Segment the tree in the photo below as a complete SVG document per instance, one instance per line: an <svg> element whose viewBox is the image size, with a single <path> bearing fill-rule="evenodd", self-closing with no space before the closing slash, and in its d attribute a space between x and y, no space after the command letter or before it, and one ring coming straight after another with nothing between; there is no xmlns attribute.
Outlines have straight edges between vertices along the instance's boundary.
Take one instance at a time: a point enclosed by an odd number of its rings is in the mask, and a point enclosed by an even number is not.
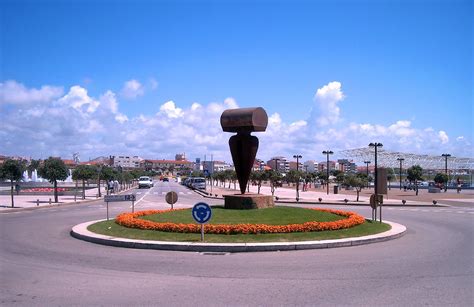
<svg viewBox="0 0 474 307"><path fill-rule="evenodd" d="M395 176L393 168L386 168L387 174L387 178L389 190L391 190L391 185L390 185L392 180L393 180Z"/></svg>
<svg viewBox="0 0 474 307"><path fill-rule="evenodd" d="M51 183L53 184L54 189L54 193L55 203L59 202L58 201L57 180L65 180L69 174L68 169L65 164L61 159L51 157L45 160L38 170L39 175L43 178L47 179Z"/></svg>
<svg viewBox="0 0 474 307"><path fill-rule="evenodd" d="M362 189L362 188L366 187L367 183L367 178L366 174L363 174L363 176L355 175L351 174L344 177L344 184L348 186L353 187L355 188L357 193L357 198L356 200L358 203L359 199L359 194Z"/></svg>
<svg viewBox="0 0 474 307"><path fill-rule="evenodd" d="M251 173L251 180L257 185L258 191L257 193L260 194L260 190L261 188L262 182L268 180L268 173L263 171L255 171Z"/></svg>
<svg viewBox="0 0 474 307"><path fill-rule="evenodd" d="M418 195L418 190L417 181L419 180L423 180L422 174L423 170L421 166L417 165L415 165L407 169L407 178L410 182L414 182L415 187L416 195Z"/></svg>
<svg viewBox="0 0 474 307"><path fill-rule="evenodd" d="M99 197L101 196L100 191L100 182L101 180L105 180L106 182L116 179L116 175L111 167L107 166L103 166L100 168L99 177L99 182L98 186L99 190ZM109 192L111 191L107 190L107 194L109 194Z"/></svg>
<svg viewBox="0 0 474 307"><path fill-rule="evenodd" d="M79 165L73 170L72 175L72 179L78 181L76 180L81 180L82 182L82 199L85 199L85 181L88 180L95 178L97 175L97 170L95 167L88 165Z"/></svg>
<svg viewBox="0 0 474 307"><path fill-rule="evenodd" d="M449 179L448 175L444 173L437 173L434 178L434 182L438 184L440 186L445 185L446 188L447 184L447 183Z"/></svg>
<svg viewBox="0 0 474 307"><path fill-rule="evenodd" d="M280 172L274 170L265 171L267 172L267 175L269 182L270 180L270 185L272 196L274 196L274 193L276 188L281 186L281 182L283 178L283 177Z"/></svg>
<svg viewBox="0 0 474 307"><path fill-rule="evenodd" d="M32 159L27 167L28 172L30 177L32 176L33 171L38 169L41 163L41 160L36 160Z"/></svg>
<svg viewBox="0 0 474 307"><path fill-rule="evenodd" d="M23 164L19 161L11 159L8 159L1 165L0 170L0 178L5 180L9 180L11 184L11 206L13 209L14 205L14 182L17 182L22 179L24 170L24 164Z"/></svg>
<svg viewBox="0 0 474 307"><path fill-rule="evenodd" d="M122 178L125 183L126 183L128 188L130 187L130 184L131 182L134 178L132 174L130 173L132 172L123 172L122 174Z"/></svg>

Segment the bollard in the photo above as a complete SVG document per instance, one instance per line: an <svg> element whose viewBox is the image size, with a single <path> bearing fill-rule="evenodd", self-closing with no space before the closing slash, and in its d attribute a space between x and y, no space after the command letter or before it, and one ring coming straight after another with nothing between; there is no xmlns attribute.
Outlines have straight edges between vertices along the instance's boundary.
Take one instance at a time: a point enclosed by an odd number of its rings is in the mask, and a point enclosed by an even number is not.
<svg viewBox="0 0 474 307"><path fill-rule="evenodd" d="M51 205L51 198L49 198L49 205Z"/></svg>
<svg viewBox="0 0 474 307"><path fill-rule="evenodd" d="M36 204L37 202L37 206L39 206L39 199L37 199Z"/></svg>

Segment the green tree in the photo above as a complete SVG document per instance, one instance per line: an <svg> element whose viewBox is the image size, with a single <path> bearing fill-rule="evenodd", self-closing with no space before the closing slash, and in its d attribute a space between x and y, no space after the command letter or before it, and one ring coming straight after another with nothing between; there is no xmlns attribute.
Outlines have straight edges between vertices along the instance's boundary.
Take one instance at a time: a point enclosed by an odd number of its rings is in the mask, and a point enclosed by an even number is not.
<svg viewBox="0 0 474 307"><path fill-rule="evenodd" d="M395 174L393 168L386 168L387 173L387 177L388 185L389 190L391 190L391 181L395 178Z"/></svg>
<svg viewBox="0 0 474 307"><path fill-rule="evenodd" d="M11 159L7 159L0 167L0 178L4 180L9 180L11 184L11 206L13 209L14 205L14 183L20 181L22 178L24 170L24 164L19 161Z"/></svg>
<svg viewBox="0 0 474 307"><path fill-rule="evenodd" d="M79 165L73 170L72 175L72 179L77 181L80 180L82 181L82 199L85 199L85 182L86 180L90 180L97 177L97 170L94 166L88 165Z"/></svg>
<svg viewBox="0 0 474 307"><path fill-rule="evenodd" d="M260 190L261 188L262 182L268 180L268 173L264 171L253 171L250 176L251 180L257 185L258 191L257 193L260 194Z"/></svg>
<svg viewBox="0 0 474 307"><path fill-rule="evenodd" d="M65 164L61 159L51 157L45 160L38 170L39 175L43 178L47 179L51 183L53 184L54 190L54 195L55 203L59 202L58 201L57 180L65 180L69 174L68 169Z"/></svg>
<svg viewBox="0 0 474 307"><path fill-rule="evenodd" d="M104 165L100 168L99 177L99 182L98 186L99 190L99 197L101 197L100 188L100 181L103 180L107 183L108 181L113 180L117 178L116 173L115 173L113 168ZM109 188L107 191L107 194L111 193L110 192Z"/></svg>
<svg viewBox="0 0 474 307"><path fill-rule="evenodd" d="M362 188L366 187L368 180L367 182L367 177L364 173L363 176L362 176L350 174L350 175L345 176L344 180L344 184L350 187L354 187L355 188L357 193L357 198L356 200L358 203L359 199L359 195Z"/></svg>
<svg viewBox="0 0 474 307"><path fill-rule="evenodd" d="M444 173L437 173L434 178L434 182L438 184L439 186L444 185L447 187L447 183L449 179L448 175Z"/></svg>
<svg viewBox="0 0 474 307"><path fill-rule="evenodd" d="M30 177L32 176L33 171L38 169L41 163L41 160L36 160L32 159L27 167L28 172Z"/></svg>
<svg viewBox="0 0 474 307"><path fill-rule="evenodd" d="M267 173L268 180L270 181L270 185L272 196L274 196L274 193L277 187L280 187L282 182L283 177L281 173L277 171L273 170L268 170L270 171L266 171Z"/></svg>
<svg viewBox="0 0 474 307"><path fill-rule="evenodd" d="M422 175L423 171L422 167L418 165L415 165L407 169L407 178L410 182L414 182L415 187L416 195L418 195L418 185L417 185L419 180L423 180L423 179Z"/></svg>

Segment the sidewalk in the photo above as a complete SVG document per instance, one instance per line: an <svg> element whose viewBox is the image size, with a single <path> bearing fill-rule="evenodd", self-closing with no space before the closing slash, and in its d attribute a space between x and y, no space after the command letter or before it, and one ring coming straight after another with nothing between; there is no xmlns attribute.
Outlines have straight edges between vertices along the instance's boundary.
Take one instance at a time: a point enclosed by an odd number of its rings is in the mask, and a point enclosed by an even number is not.
<svg viewBox="0 0 474 307"><path fill-rule="evenodd" d="M392 188L384 198L383 205L404 206L402 200L406 201L405 206L415 205L420 206L433 206L433 200L436 200L437 205L445 205L450 202L460 202L474 205L474 191L470 190L463 191L459 194L450 190L446 193L428 193L427 190L419 190L419 194L417 197L414 191L402 191ZM348 204L369 206L370 195L373 193L373 190L367 189L360 192L359 201L356 201L357 197L355 190L339 190L339 194L333 194L333 187L330 186L329 196L325 189L311 189L305 192L299 191L299 203L345 204L345 198ZM276 188L274 195L276 200L280 202L296 202L296 187L283 187ZM224 195L233 194L240 194L240 190L234 190L231 183L231 189L228 189L228 182L225 188L221 186L217 187L213 185L212 190L212 194ZM261 185L260 194L271 195L270 187ZM257 193L258 187L250 185L250 193ZM211 193L211 189L208 184L206 192ZM321 197L321 203L319 200Z"/></svg>
<svg viewBox="0 0 474 307"><path fill-rule="evenodd" d="M105 186L101 186L101 198L97 197L98 190L97 188L87 189L85 192L85 200L82 199L82 194L78 193L75 200L74 195L70 195L58 196L59 203L54 203L54 196L52 192L51 195L14 195L14 208L11 207L11 195L0 195L0 212L7 211L24 208L30 208L52 206L57 206L76 203L76 204L83 203L91 202L104 197L107 193ZM122 190L119 194L124 192L129 190ZM132 189L136 187L131 187Z"/></svg>

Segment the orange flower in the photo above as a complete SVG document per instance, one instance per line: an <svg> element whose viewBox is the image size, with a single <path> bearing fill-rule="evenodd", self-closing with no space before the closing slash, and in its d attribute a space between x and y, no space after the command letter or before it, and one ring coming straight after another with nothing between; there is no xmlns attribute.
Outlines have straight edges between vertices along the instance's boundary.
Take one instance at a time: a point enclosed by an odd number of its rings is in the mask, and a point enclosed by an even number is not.
<svg viewBox="0 0 474 307"><path fill-rule="evenodd" d="M346 217L345 219L329 222L321 222L313 221L300 224L278 225L254 224L235 224L231 225L223 224L205 224L204 229L205 233L218 234L254 234L277 233L307 232L346 229L365 223L365 218L353 212L329 209L322 209L316 208L314 209L307 209L326 212ZM149 210L132 213L123 213L117 216L116 223L125 227L149 230L154 230L166 232L195 233L200 233L200 226L197 224L188 224L165 222L155 222L138 218L143 216L155 214L162 214L178 210L186 210L184 209L167 210Z"/></svg>

